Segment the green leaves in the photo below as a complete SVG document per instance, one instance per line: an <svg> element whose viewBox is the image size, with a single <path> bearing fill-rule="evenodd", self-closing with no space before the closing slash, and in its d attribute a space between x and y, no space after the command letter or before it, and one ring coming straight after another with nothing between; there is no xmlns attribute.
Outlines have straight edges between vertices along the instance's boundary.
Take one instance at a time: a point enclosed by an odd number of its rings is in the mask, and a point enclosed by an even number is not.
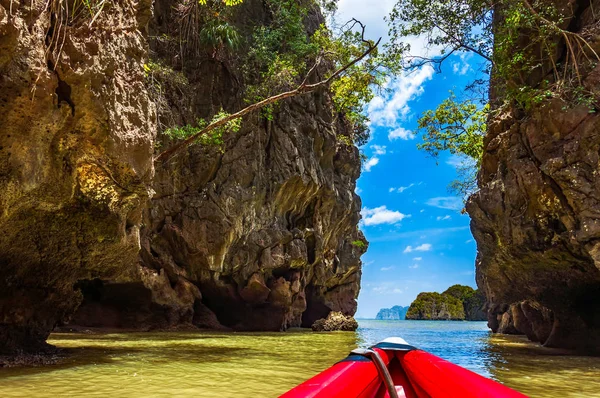
<svg viewBox="0 0 600 398"><path fill-rule="evenodd" d="M423 142L417 147L426 151L433 157L437 157L441 151L448 151L453 154L463 155L475 160L478 165L483 149L483 139L487 127L486 123L489 111L489 105L481 107L469 100L457 101L455 94L451 92L450 97L445 100L434 110L427 110L418 121L417 132L422 134Z"/></svg>
<svg viewBox="0 0 600 398"><path fill-rule="evenodd" d="M399 46L407 37L419 35L426 38L427 46L439 48L443 56L434 58L406 57L408 67L417 67L427 63L441 64L449 55L455 52L473 52L488 60L492 58L493 47L492 18L492 2L485 0L449 0L441 1L419 0L398 0L388 19L390 40L393 45Z"/></svg>
<svg viewBox="0 0 600 398"><path fill-rule="evenodd" d="M184 126L177 126L169 128L164 131L164 134L173 140L183 140L194 135L199 133L210 124L218 121L230 115L230 114L222 110L220 112L213 116L209 124L205 119L198 119L195 126L188 124ZM230 132L235 133L239 131L241 127L241 119L234 119L234 120L227 122L224 126L216 128L206 133L199 136L196 142L201 145L218 147L221 151L224 142L223 139L224 134Z"/></svg>
<svg viewBox="0 0 600 398"><path fill-rule="evenodd" d="M231 49L236 49L240 46L241 40L240 36L234 27L227 22L215 19L209 21L203 25L199 33L200 39L204 45L217 49L224 47Z"/></svg>
<svg viewBox="0 0 600 398"><path fill-rule="evenodd" d="M450 185L450 190L465 198L476 190L476 173L479 168L483 150L483 139L486 132L489 113L489 103L482 107L470 100L459 101L451 91L450 97L445 100L434 110L428 110L419 118L418 123L417 133L422 135L423 142L417 145L418 148L427 151L432 157L437 158L442 151L447 151L463 159L462 163L457 165L457 173L460 179L453 181Z"/></svg>

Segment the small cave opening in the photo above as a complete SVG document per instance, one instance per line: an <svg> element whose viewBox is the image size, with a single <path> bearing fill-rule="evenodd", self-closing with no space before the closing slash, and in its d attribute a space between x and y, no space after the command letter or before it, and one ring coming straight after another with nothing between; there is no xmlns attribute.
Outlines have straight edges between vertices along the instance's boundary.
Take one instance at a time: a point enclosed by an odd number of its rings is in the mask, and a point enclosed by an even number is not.
<svg viewBox="0 0 600 398"><path fill-rule="evenodd" d="M306 294L306 301L307 305L306 309L302 315L302 321L301 326L306 328L310 328L314 322L320 319L327 317L331 311L331 308L324 304L322 296L320 296L317 288L314 285L310 284L306 288L305 292Z"/></svg>
<svg viewBox="0 0 600 398"><path fill-rule="evenodd" d="M140 282L114 283L98 279L82 280L73 285L75 290L80 290L83 296L83 301L69 322L68 326L108 328L145 329L166 326L167 316L164 307L152 302L152 293Z"/></svg>
<svg viewBox="0 0 600 398"><path fill-rule="evenodd" d="M217 285L213 282L205 283L200 286L202 293L201 305L213 313L219 324L232 329L242 331L281 331L286 309L268 302L257 303L253 304L244 301L237 292L237 283L230 278L226 277L221 277L221 281L226 281L226 284ZM204 325L196 325L202 327Z"/></svg>

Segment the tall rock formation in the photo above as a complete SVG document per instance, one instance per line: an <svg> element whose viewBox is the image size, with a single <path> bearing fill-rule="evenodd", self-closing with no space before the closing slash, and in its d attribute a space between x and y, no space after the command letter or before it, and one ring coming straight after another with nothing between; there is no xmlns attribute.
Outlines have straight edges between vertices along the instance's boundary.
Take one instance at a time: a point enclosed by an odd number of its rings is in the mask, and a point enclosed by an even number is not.
<svg viewBox="0 0 600 398"><path fill-rule="evenodd" d="M243 108L241 62L224 62L213 54L177 53L185 38L173 35L180 21L175 14L177 0L112 1L91 24L84 11L66 13L63 0L21 2L0 0L0 221L4 231L0 240L0 354L41 349L50 330L60 324L143 329L190 325L255 330L280 330L292 326L306 326L336 310L350 316L355 312L361 272L360 256L366 249L365 239L357 228L361 201L353 191L361 169L358 149L338 137L348 135L344 122L334 116L330 96L325 90L286 101L276 108L271 121L256 114L244 119L240 133L225 135L223 148L196 145L154 171L152 156L156 149L173 143L161 134L167 126L182 126L225 109L231 111ZM269 20L262 1L246 0L239 14L241 30ZM307 33L314 31L324 20L316 8L306 18Z"/></svg>
<svg viewBox="0 0 600 398"><path fill-rule="evenodd" d="M380 309L377 314L375 319L380 320L405 320L407 311L408 311L409 307L397 306L392 306L394 307Z"/></svg>
<svg viewBox="0 0 600 398"><path fill-rule="evenodd" d="M148 96L141 67L146 57L145 39L138 28L147 22L149 2L141 1L134 6L116 1L98 19L98 28L89 28L87 24L77 23L77 16L61 7L58 1L20 1L0 0L0 223L3 231L0 238L0 353L43 350L45 339L55 325L73 312L81 300L81 295L74 287L78 280L114 277L126 269L134 269L140 246L139 228L143 209L149 196L149 183L153 173L152 155L156 118L155 108Z"/></svg>
<svg viewBox="0 0 600 398"><path fill-rule="evenodd" d="M472 197L467 207L472 220L471 228L478 244L477 283L486 294L489 304L489 323L493 330L525 333L533 339L549 346L576 348L588 353L600 351L600 198L600 116L584 105L572 107L558 100L549 100L530 110L505 109L490 121L479 179L479 192ZM596 51L600 50L598 31L599 1L555 1L556 8L573 10L575 16L565 23L565 29L582 34ZM584 73L582 85L597 96L600 85L600 67L596 66ZM564 61L568 50L559 36L555 63ZM538 72L529 77L531 86L548 77ZM492 92L497 94L496 85L503 82L493 82Z"/></svg>

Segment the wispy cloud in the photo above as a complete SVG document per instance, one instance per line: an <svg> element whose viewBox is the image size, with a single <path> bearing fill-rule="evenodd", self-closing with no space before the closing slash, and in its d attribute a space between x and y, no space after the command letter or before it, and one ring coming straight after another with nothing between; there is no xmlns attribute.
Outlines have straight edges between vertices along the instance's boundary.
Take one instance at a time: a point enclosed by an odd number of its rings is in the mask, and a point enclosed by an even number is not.
<svg viewBox="0 0 600 398"><path fill-rule="evenodd" d="M472 69L470 64L469 61L472 55L473 54L465 52L460 54L460 58L459 61L455 62L452 63L453 72L458 75L466 75Z"/></svg>
<svg viewBox="0 0 600 398"><path fill-rule="evenodd" d="M428 243L424 243L416 247L408 246L407 246L403 252L404 253L409 253L413 252L418 251L424 252L429 251L432 249L432 245Z"/></svg>
<svg viewBox="0 0 600 398"><path fill-rule="evenodd" d="M412 131L411 130L407 130L401 127L391 130L388 134L388 138L391 142L397 139L406 140L411 140L416 138Z"/></svg>
<svg viewBox="0 0 600 398"><path fill-rule="evenodd" d="M367 160L363 166L364 171L368 172L372 171L370 170L379 163L379 158L377 157L371 157L371 158Z"/></svg>
<svg viewBox="0 0 600 398"><path fill-rule="evenodd" d="M387 267L382 267L380 270L384 272L389 271L395 269L395 267L394 266L391 266Z"/></svg>
<svg viewBox="0 0 600 398"><path fill-rule="evenodd" d="M368 238L370 242L383 242L400 240L410 238L417 238L422 239L439 235L451 234L469 229L469 226L461 226L463 227L458 227L436 228L412 231L402 232L391 232L381 236Z"/></svg>
<svg viewBox="0 0 600 398"><path fill-rule="evenodd" d="M422 261L422 257L414 257L413 260L416 261Z"/></svg>
<svg viewBox="0 0 600 398"><path fill-rule="evenodd" d="M451 218L451 216L450 215L447 215L443 216L439 216L435 219L438 221L450 220Z"/></svg>
<svg viewBox="0 0 600 398"><path fill-rule="evenodd" d="M372 291L377 294L393 295L394 294L402 294L403 292L402 288L397 287L397 283L391 282L387 282L389 283L383 283L376 286L372 288Z"/></svg>
<svg viewBox="0 0 600 398"><path fill-rule="evenodd" d="M415 269L419 268L419 264L416 263L411 266L408 267L411 269Z"/></svg>
<svg viewBox="0 0 600 398"><path fill-rule="evenodd" d="M377 155L385 155L386 153L386 146L376 145L371 145L371 149L372 149L374 154Z"/></svg>
<svg viewBox="0 0 600 398"><path fill-rule="evenodd" d="M398 211L389 210L386 206L382 206L372 209L366 208L366 207L361 210L361 214L363 218L362 222L363 222L365 226L379 225L382 224L395 224L410 216L402 213Z"/></svg>
<svg viewBox="0 0 600 398"><path fill-rule="evenodd" d="M462 199L458 197L436 197L429 199L426 203L427 205L443 209L459 211L465 206Z"/></svg>
<svg viewBox="0 0 600 398"><path fill-rule="evenodd" d="M368 107L368 114L372 126L386 127L392 129L387 138L391 140L400 138L405 140L414 138L414 134L400 126L400 122L405 119L411 110L409 103L423 94L424 90L423 86L425 82L431 80L434 74L434 68L429 65L425 65L417 70L403 73L399 76L391 80L386 83L386 90L384 94L374 97L371 101Z"/></svg>
<svg viewBox="0 0 600 398"><path fill-rule="evenodd" d="M391 187L389 190L389 192L393 192L402 193L406 190L416 185L413 183L409 184L411 185L398 187L397 188Z"/></svg>
<svg viewBox="0 0 600 398"><path fill-rule="evenodd" d="M473 159L465 156L455 155L457 154L450 156L445 163L457 169L474 168L476 167L476 161Z"/></svg>

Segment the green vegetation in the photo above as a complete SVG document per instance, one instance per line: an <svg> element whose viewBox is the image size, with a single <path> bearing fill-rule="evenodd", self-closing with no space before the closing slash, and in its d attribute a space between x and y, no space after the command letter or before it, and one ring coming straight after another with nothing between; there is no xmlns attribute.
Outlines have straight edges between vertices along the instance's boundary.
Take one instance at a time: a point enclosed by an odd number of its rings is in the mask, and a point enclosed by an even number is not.
<svg viewBox="0 0 600 398"><path fill-rule="evenodd" d="M420 293L410 306L405 319L424 320L485 320L486 316L483 310L485 303L485 299L479 290L475 290L468 286L458 285L453 285L442 293Z"/></svg>
<svg viewBox="0 0 600 398"><path fill-rule="evenodd" d="M411 304L406 315L406 319L417 320L464 320L465 316L464 309L461 301L453 296L440 294L435 292L426 292L419 294L415 300Z"/></svg>
<svg viewBox="0 0 600 398"><path fill-rule="evenodd" d="M236 18L237 7L231 7L241 2L182 0L177 9L181 22L181 46L186 57L201 57L207 54L230 70L241 70L244 91L242 95L248 106L240 111L231 113L231 117L240 118L252 111L259 110L264 118L271 120L278 104L283 99L324 88L330 93L333 106L332 120L342 127L338 132L339 142L345 145L363 145L368 139L368 119L365 115L365 107L373 97L374 90L383 88L388 78L400 72L401 51L399 46L387 45L380 49L378 42L365 38L365 27L359 20L352 20L334 32L323 24L313 32L307 30L305 23L308 14L319 4L313 0L268 0L264 2L267 13L266 22L241 26ZM157 156L156 160L165 161L181 148L197 141L195 136L207 133L215 126L199 124L195 126L167 126L167 134L173 138L183 140L176 148L169 148ZM323 3L326 10L331 13L335 8L335 2L328 1Z"/></svg>
<svg viewBox="0 0 600 398"><path fill-rule="evenodd" d="M364 241L360 240L356 240L351 243L351 244L356 247L360 249L363 249L367 247L367 245Z"/></svg>
<svg viewBox="0 0 600 398"><path fill-rule="evenodd" d="M488 0L452 0L441 2L432 2L428 0L399 0L389 18L391 42L399 45L409 35L421 35L427 39L428 46L442 49L440 57L430 58L404 56L404 66L409 69L429 64L440 70L443 63L451 54L470 53L479 58L481 68L486 75L494 74L495 96L488 105L488 80L478 80L469 85L460 99L453 94L436 109L426 112L419 121L418 133L423 135L424 143L419 147L435 157L444 149L468 159L462 171L463 180L453 183L452 188L465 196L475 189L475 178L482 154L482 138L487 128L486 122L491 112L510 107L527 111L534 107L543 106L548 99L563 100L565 108L585 104L593 111L597 98L581 83L586 71L590 71L600 59L594 50L581 35L562 29L573 16L571 6L558 10L551 1L539 0L501 0L492 2ZM566 56L560 59L558 45L565 47ZM503 22L494 24L494 14L500 14L495 20ZM537 80L531 76L547 76Z"/></svg>
<svg viewBox="0 0 600 398"><path fill-rule="evenodd" d="M228 132L237 133L241 127L241 119L234 119L229 121L222 126L216 128L210 131L206 134L199 135L197 134L200 132L210 124L218 122L231 115L222 110L214 116L210 122L203 119L198 119L196 125L197 126L188 125L180 127L179 126L168 128L163 132L164 134L173 140L182 140L190 137L196 135L198 136L196 142L205 146L215 146L222 150L223 140L223 135Z"/></svg>

